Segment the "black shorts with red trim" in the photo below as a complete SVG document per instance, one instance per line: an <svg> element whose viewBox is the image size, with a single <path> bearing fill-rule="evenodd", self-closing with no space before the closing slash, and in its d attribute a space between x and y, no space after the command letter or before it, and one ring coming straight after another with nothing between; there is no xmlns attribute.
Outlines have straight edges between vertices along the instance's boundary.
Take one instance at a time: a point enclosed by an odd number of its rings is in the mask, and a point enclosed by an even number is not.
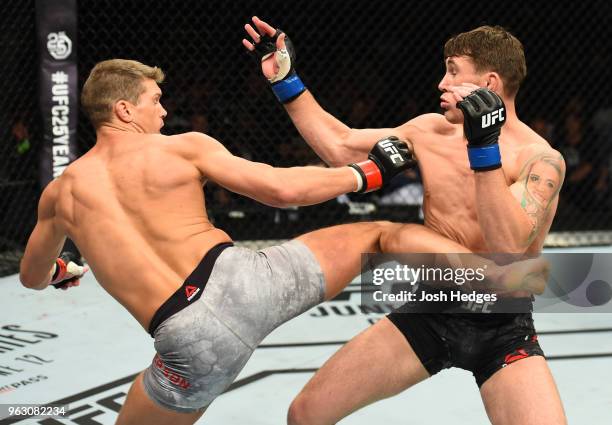
<svg viewBox="0 0 612 425"><path fill-rule="evenodd" d="M481 313L463 314L435 313L407 313L393 312L387 317L401 331L430 375L434 375L445 368L458 367L472 372L479 387L497 371L518 360L533 356L544 356L534 327L531 313L507 314L485 314Z"/></svg>

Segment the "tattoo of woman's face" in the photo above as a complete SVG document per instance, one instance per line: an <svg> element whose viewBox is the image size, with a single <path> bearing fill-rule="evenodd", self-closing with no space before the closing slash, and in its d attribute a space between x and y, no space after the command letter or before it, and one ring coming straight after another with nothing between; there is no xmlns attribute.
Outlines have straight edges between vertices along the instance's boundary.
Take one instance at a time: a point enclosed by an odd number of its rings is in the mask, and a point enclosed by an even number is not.
<svg viewBox="0 0 612 425"><path fill-rule="evenodd" d="M550 203L550 202L556 194L558 190L560 182L560 174L557 168L552 164L543 160L533 162L528 172L526 184L526 189L531 197L539 203L539 204L544 206Z"/></svg>

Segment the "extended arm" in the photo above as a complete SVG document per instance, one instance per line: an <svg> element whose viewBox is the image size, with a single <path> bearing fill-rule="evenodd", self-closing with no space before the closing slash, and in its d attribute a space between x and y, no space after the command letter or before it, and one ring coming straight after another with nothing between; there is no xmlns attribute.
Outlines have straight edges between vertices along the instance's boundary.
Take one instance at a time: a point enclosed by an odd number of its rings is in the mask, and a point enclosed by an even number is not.
<svg viewBox="0 0 612 425"><path fill-rule="evenodd" d="M306 91L295 100L284 105L291 119L303 138L319 157L332 166L338 166L362 160L366 158L375 141L390 135L401 135L401 131L389 128L373 129L354 129L347 126L338 119L324 110L309 91Z"/></svg>
<svg viewBox="0 0 612 425"><path fill-rule="evenodd" d="M398 173L414 165L413 157L404 143L395 139L387 139L377 142L367 161L347 167L332 168L310 167L275 168L265 164L249 161L232 155L221 143L201 133L189 133L182 136L186 139L190 157L205 178L209 179L234 192L244 195L268 205L277 207L310 205L323 202L348 192L375 190Z"/></svg>
<svg viewBox="0 0 612 425"><path fill-rule="evenodd" d="M365 159L377 140L392 135L398 136L402 133L392 129L352 129L327 112L320 106L312 95L300 82L294 69L295 53L290 42L285 43L286 37L285 33L278 33L273 27L254 16L253 21L257 31L248 23L245 28L252 41L243 40L244 46L262 59L262 70L265 76L270 82L277 97L283 104L301 135L320 158L330 165L335 166L344 165Z"/></svg>
<svg viewBox="0 0 612 425"><path fill-rule="evenodd" d="M200 168L204 176L233 192L244 195L267 205L278 207L315 204L332 199L340 195L357 189L356 177L348 167L333 169L312 166L308 167L278 168L265 164L249 161L231 154L220 144L216 143Z"/></svg>

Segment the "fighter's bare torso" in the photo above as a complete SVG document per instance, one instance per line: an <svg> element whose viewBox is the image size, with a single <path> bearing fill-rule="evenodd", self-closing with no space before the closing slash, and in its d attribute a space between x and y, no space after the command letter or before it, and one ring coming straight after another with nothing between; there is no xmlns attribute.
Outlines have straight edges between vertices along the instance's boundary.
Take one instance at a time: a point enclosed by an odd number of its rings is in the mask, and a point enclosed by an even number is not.
<svg viewBox="0 0 612 425"><path fill-rule="evenodd" d="M126 132L117 132L104 137L99 137L96 145L86 154L70 166L62 176L54 182L56 198L56 222L78 246L101 285L129 311L146 329L157 308L179 287L209 249L218 243L231 240L228 235L211 224L207 216L202 185L204 181L197 167L177 153L176 147L182 136L145 135Z"/></svg>
<svg viewBox="0 0 612 425"><path fill-rule="evenodd" d="M474 173L470 168L467 154L466 141L463 136L463 126L449 123L442 114L432 114L420 115L397 129L398 135L411 142L418 160L424 187L424 213L426 226L476 252L488 252L477 217L477 204ZM503 129L499 140L504 173L509 186L517 181L524 165L524 159L534 152L548 151L554 152L545 140L541 138L524 124L517 120ZM543 234L534 240L528 251L537 251L544 236L548 229L543 229Z"/></svg>

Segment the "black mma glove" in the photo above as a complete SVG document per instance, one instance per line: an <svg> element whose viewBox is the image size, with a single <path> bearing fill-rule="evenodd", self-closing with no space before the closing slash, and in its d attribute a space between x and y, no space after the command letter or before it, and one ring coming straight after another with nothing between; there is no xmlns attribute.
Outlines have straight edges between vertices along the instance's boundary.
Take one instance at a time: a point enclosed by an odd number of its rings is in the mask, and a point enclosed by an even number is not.
<svg viewBox="0 0 612 425"><path fill-rule="evenodd" d="M278 38L283 32L278 28L276 32L272 38L266 34L260 37L260 42L255 44L254 54L262 62L272 55L275 55L276 62L279 67L277 74L267 80L271 83L271 88L278 100L282 103L287 103L295 99L306 90L306 88L297 74L294 67L295 57L295 51L292 42L286 34L285 37L285 49L277 49L276 44Z"/></svg>
<svg viewBox="0 0 612 425"><path fill-rule="evenodd" d="M60 289L69 283L79 279L88 271L88 267L83 265L78 255L69 251L64 251L56 261L52 277L50 284L57 289Z"/></svg>
<svg viewBox="0 0 612 425"><path fill-rule="evenodd" d="M358 189L354 192L364 193L379 189L385 184L389 182L393 177L407 169L414 167L417 163L416 159L406 143L394 136L390 136L377 142L368 155L368 160L355 164L349 164L353 169L358 180Z"/></svg>
<svg viewBox="0 0 612 425"><path fill-rule="evenodd" d="M475 171L486 171L501 168L501 159L498 142L501 129L506 119L506 110L502 99L495 93L486 88L480 88L471 93L458 103L457 107L463 111L464 117L464 132L468 142L468 155L471 169Z"/></svg>

